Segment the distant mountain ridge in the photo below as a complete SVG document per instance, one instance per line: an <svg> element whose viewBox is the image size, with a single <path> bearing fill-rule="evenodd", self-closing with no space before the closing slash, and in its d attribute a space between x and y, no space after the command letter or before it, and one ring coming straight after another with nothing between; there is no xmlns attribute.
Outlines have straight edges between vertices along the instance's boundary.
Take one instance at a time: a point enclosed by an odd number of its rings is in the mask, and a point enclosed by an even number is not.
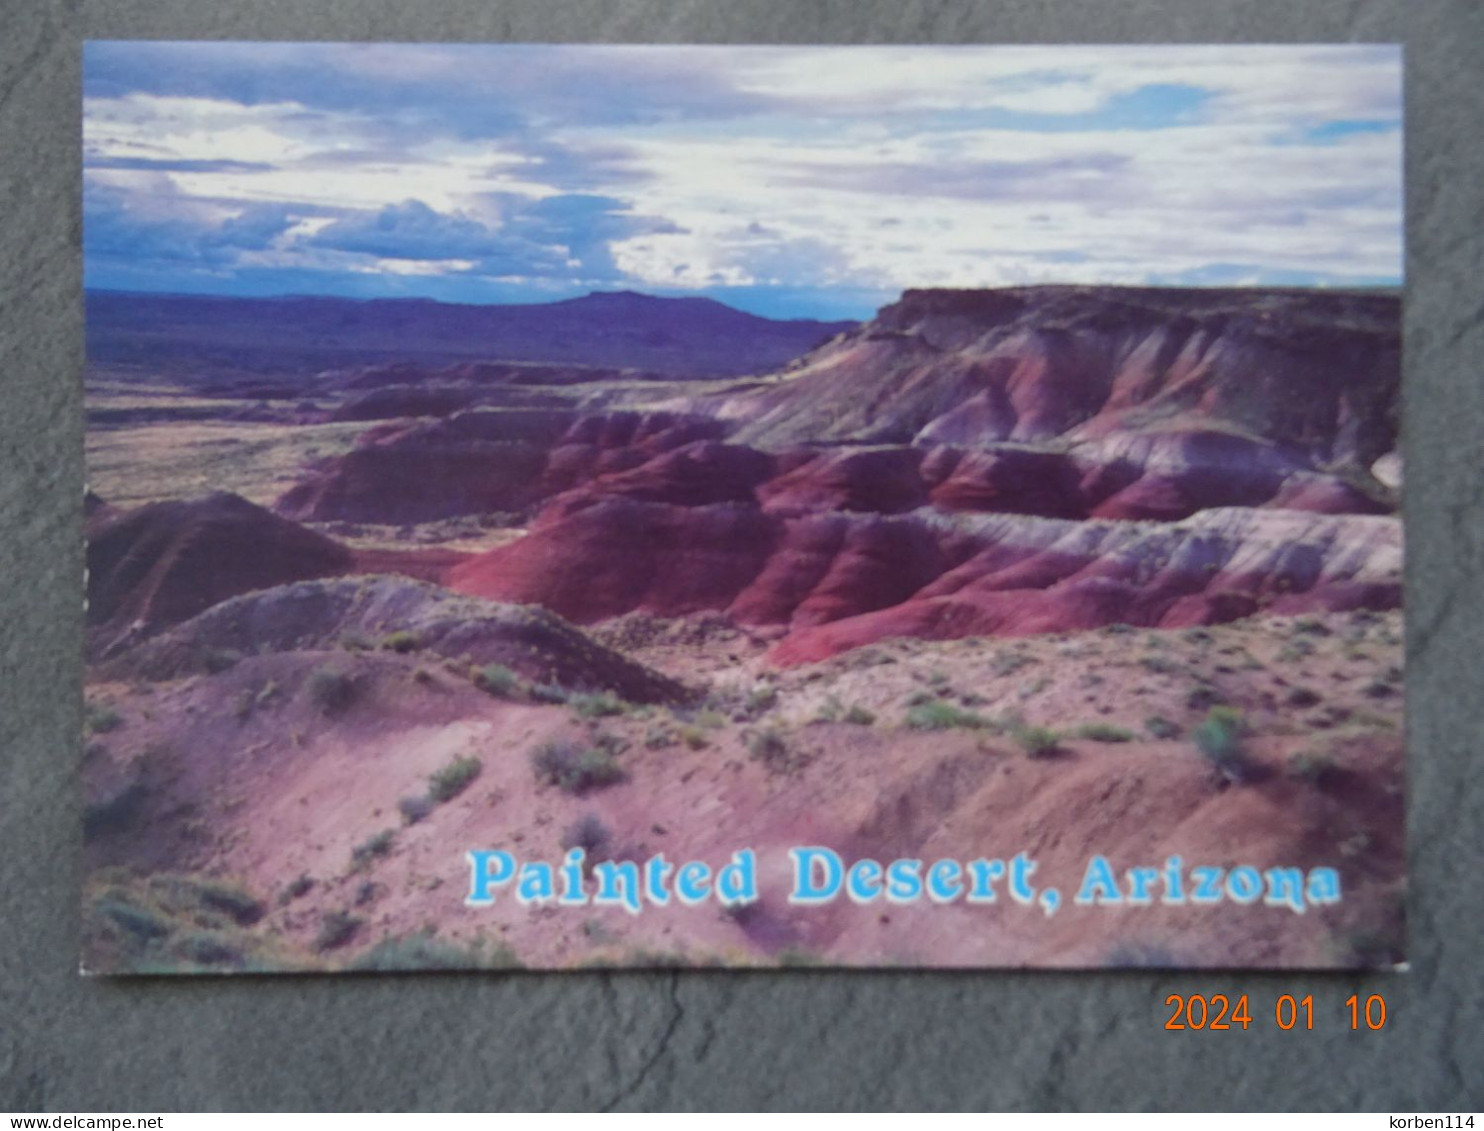
<svg viewBox="0 0 1484 1131"><path fill-rule="evenodd" d="M499 305L463 305L421 298L352 299L324 296L246 297L91 291L87 295L86 338L90 363L146 365L185 371L207 379L216 371L234 377L245 373L310 374L329 368L408 360L441 366L474 359L638 369L669 376L736 376L779 368L856 323L767 319L704 297L667 298L628 291L600 292L558 302Z"/></svg>

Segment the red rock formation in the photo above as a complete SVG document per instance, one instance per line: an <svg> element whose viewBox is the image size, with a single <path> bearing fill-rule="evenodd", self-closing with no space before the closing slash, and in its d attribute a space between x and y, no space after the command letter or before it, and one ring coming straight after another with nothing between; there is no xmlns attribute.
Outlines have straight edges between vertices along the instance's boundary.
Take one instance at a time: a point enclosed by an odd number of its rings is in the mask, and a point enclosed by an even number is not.
<svg viewBox="0 0 1484 1131"><path fill-rule="evenodd" d="M896 517L838 512L787 517L738 506L686 507L608 498L545 525L525 538L456 567L448 577L452 588L502 600L539 603L581 623L640 609L667 616L718 608L745 624L786 626L790 633L773 654L781 664L817 660L886 636L1010 635L1088 629L1115 622L1163 626L1217 623L1265 609L1286 614L1310 608L1394 607L1400 600L1400 528L1395 519L1232 508L1206 511L1181 523L1074 522L1005 515L946 521L922 511Z"/></svg>
<svg viewBox="0 0 1484 1131"><path fill-rule="evenodd" d="M352 555L344 546L229 493L219 492L196 499L155 503L105 518L90 530L87 552L88 578L88 622L95 640L102 648L132 641L189 618L232 595L293 581L342 573L351 567Z"/></svg>
<svg viewBox="0 0 1484 1131"><path fill-rule="evenodd" d="M1034 287L989 291L909 291L867 323L819 347L768 388L723 397L718 411L741 424L736 439L769 447L815 442L950 444L976 446L1008 440L1089 439L1150 428L1221 426L1276 445L1304 460L1367 467L1395 446L1398 413L1400 308L1396 295L1308 291Z"/></svg>

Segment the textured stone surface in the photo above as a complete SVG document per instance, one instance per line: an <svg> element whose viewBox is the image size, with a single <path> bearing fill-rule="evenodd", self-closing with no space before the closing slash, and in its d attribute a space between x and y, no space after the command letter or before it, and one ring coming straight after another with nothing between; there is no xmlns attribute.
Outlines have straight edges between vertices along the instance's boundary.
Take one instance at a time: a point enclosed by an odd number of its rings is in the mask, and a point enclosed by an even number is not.
<svg viewBox="0 0 1484 1131"><path fill-rule="evenodd" d="M1479 963L1484 787L1473 724L1484 607L1478 596L1484 553L1484 319L1479 297L1484 151L1477 143L1484 11L1474 0L1058 0L814 2L747 0L560 0L492 5L478 0L111 0L11 0L0 14L0 369L6 400L0 419L0 788L0 1109L80 1110L446 1108L1163 1108L1478 1109L1484 1102L1484 970ZM824 973L586 974L93 982L76 977L79 810L76 769L81 706L81 335L78 128L79 40L92 37L858 42L1406 40L1409 238L1406 365L1412 972L1388 977L1321 976ZM1258 1021L1247 1033L1164 1033L1164 996L1175 992L1249 992ZM1383 1034L1350 1034L1342 1002L1355 991L1386 993L1392 1018ZM1269 1021L1272 999L1285 992L1314 994L1315 1031L1280 1033Z"/></svg>

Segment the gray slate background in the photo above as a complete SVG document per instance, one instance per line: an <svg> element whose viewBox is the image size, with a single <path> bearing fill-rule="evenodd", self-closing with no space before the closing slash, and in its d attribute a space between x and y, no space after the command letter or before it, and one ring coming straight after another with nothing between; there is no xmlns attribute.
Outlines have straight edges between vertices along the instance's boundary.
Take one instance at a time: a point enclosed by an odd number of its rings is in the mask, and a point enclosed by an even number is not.
<svg viewBox="0 0 1484 1131"><path fill-rule="evenodd" d="M502 4L469 0L2 0L0 22L0 716L0 1110L90 1111L460 1108L1023 1108L1476 1110L1484 1106L1484 978L1480 968L1483 775L1476 769L1484 604L1478 596L1484 538L1483 150L1484 3L1465 0L559 0ZM1406 395L1412 972L1382 977L1216 974L653 973L96 982L76 977L81 615L81 340L79 166L80 41L85 37L724 42L1401 41L1407 43L1408 261ZM1249 992L1258 1021L1246 1033L1165 1033L1163 997L1174 992ZM1342 1002L1355 991L1385 991L1392 1016L1384 1034L1350 1033ZM1268 1021L1271 1001L1282 992L1314 994L1316 1030L1282 1033Z"/></svg>

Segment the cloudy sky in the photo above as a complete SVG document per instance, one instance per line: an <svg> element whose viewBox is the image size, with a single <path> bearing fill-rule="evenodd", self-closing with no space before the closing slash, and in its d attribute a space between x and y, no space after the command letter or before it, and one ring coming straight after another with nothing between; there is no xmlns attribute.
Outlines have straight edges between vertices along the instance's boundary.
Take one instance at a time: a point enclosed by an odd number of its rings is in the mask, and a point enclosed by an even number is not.
<svg viewBox="0 0 1484 1131"><path fill-rule="evenodd" d="M85 50L84 267L89 287L231 294L417 295L462 302L546 301L603 289L707 295L770 316L864 317L908 287L976 287L1043 282L1350 285L1399 283L1402 269L1401 51L1377 46L806 48L159 43L92 42Z"/></svg>

